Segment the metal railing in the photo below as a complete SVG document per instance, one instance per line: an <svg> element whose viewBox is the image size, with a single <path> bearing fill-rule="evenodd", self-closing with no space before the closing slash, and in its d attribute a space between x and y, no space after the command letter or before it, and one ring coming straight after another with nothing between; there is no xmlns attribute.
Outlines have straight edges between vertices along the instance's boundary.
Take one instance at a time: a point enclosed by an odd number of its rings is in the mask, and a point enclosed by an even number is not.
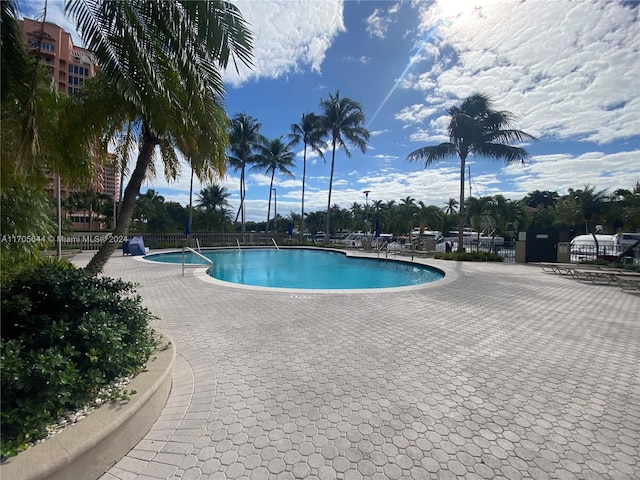
<svg viewBox="0 0 640 480"><path fill-rule="evenodd" d="M380 254L383 249L385 250L385 258L388 258L388 242L384 241L384 242L376 247L378 258L380 258Z"/></svg>
<svg viewBox="0 0 640 480"><path fill-rule="evenodd" d="M200 253L191 248L187 246L185 246L182 250L182 276L184 276L185 266L185 251L188 251L194 254L198 257L202 259L209 264L211 269L211 273L213 274L213 270L214 264L212 260L206 257Z"/></svg>
<svg viewBox="0 0 640 480"><path fill-rule="evenodd" d="M271 238L271 239L277 250L279 250L279 247L274 238Z"/></svg>

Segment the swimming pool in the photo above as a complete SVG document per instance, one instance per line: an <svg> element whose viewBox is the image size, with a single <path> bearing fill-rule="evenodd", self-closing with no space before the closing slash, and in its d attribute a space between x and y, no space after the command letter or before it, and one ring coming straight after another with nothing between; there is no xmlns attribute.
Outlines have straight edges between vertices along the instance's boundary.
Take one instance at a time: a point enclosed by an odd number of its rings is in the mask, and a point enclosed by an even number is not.
<svg viewBox="0 0 640 480"><path fill-rule="evenodd" d="M365 289L398 287L420 285L441 279L444 275L442 271L431 267L393 260L347 257L343 252L317 249L282 248L278 249L241 249L203 250L202 254L214 262L213 277L220 280L239 284L266 287L304 289ZM182 264L182 251L147 255L145 259L158 262ZM206 265L205 261L186 251L185 256L185 263Z"/></svg>

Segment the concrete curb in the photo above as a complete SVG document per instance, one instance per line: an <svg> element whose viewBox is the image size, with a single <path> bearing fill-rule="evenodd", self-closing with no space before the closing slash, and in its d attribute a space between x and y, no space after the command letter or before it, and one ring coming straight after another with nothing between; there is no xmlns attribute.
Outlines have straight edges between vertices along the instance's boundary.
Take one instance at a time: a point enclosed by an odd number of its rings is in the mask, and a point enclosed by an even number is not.
<svg viewBox="0 0 640 480"><path fill-rule="evenodd" d="M0 468L0 478L16 480L36 480L97 479L125 455L145 436L159 416L169 396L172 382L172 370L176 354L174 342L163 336L159 342L160 346L169 342L168 348L154 352L147 364L147 369L132 380L126 389L136 391L129 401L105 405L94 411L84 419L49 439L7 460Z"/></svg>

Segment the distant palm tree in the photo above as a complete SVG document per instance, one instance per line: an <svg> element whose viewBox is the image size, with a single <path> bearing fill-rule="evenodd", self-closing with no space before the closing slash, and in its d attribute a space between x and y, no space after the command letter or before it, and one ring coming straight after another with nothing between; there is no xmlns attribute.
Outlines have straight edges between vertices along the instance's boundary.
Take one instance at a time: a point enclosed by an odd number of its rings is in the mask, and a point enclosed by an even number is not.
<svg viewBox="0 0 640 480"><path fill-rule="evenodd" d="M331 140L332 154L329 189L327 207L327 213L325 229L325 243L327 243L330 235L331 201L332 187L335 165L335 153L337 148L342 148L347 156L351 156L347 143L354 145L364 153L370 136L369 132L364 126L364 114L359 103L348 98L340 98L338 90L335 95L329 94L329 98L321 100L320 106L322 111L322 128L326 135Z"/></svg>
<svg viewBox="0 0 640 480"><path fill-rule="evenodd" d="M401 224L403 231L400 233L410 233L416 225L414 224L418 219L418 214L419 208L415 201L415 199L409 196L408 196L401 200L398 208L401 219Z"/></svg>
<svg viewBox="0 0 640 480"><path fill-rule="evenodd" d="M585 234L589 234L590 230L589 224L594 216L602 211L604 207L604 202L607 197L606 190L596 191L594 185L593 187L588 184L585 184L583 189L574 190L569 188L569 196L576 201L579 210L585 222Z"/></svg>
<svg viewBox="0 0 640 480"><path fill-rule="evenodd" d="M277 172L288 178L295 178L290 168L295 168L294 159L295 154L290 150L292 143L285 144L280 137L269 141L265 141L259 148L258 152L254 158L255 165L250 169L259 171L270 175L269 200L266 226L266 230L269 231L270 210L273 185L276 172Z"/></svg>
<svg viewBox="0 0 640 480"><path fill-rule="evenodd" d="M326 212L322 211L316 211L307 214L306 223L307 224L311 234L314 235L321 230L322 226L325 222Z"/></svg>
<svg viewBox="0 0 640 480"><path fill-rule="evenodd" d="M311 147L311 149L318 153L322 159L326 162L322 149L326 148L326 144L321 137L323 136L321 117L311 113L302 113L300 124L291 124L291 133L287 136L296 144L302 141L304 145L303 156L302 198L300 229L300 233L301 239L304 234L305 229L304 224L304 209L305 193L306 171L307 147Z"/></svg>
<svg viewBox="0 0 640 480"><path fill-rule="evenodd" d="M448 111L451 118L448 126L449 136L449 141L439 145L423 147L410 153L406 159L410 161L424 161L426 167L437 161L457 155L460 159L460 190L458 232L458 251L463 252L463 233L465 220L464 205L464 186L466 161L469 154L472 154L497 160L503 160L508 164L526 160L530 156L525 149L509 145L503 142L536 140L536 138L522 131L508 128L511 124L512 114L506 111L497 111L492 108L492 103L488 96L479 93L475 93L463 100L460 106L451 107Z"/></svg>
<svg viewBox="0 0 640 480"><path fill-rule="evenodd" d="M136 199L133 216L138 226L138 230L144 230L149 231L151 230L150 226L161 213L165 198L157 193L154 189L149 189L143 194L139 194Z"/></svg>
<svg viewBox="0 0 640 480"><path fill-rule="evenodd" d="M230 195L226 188L215 184L210 185L210 186L203 188L197 196L197 208L204 210L205 218L205 230L210 231L210 218L223 218L226 208L229 204L227 199ZM216 212L219 211L220 215L216 217Z"/></svg>
<svg viewBox="0 0 640 480"><path fill-rule="evenodd" d="M467 216L473 229L477 232L477 240L479 246L479 240L482 228L482 221L484 216L490 215L493 202L491 197L469 197L466 202L466 208Z"/></svg>
<svg viewBox="0 0 640 480"><path fill-rule="evenodd" d="M241 216L241 230L244 242L244 236L246 227L245 206L246 187L245 180L245 175L246 167L253 162L255 151L265 142L265 138L258 133L262 125L253 117L249 116L244 113L238 113L233 118L231 124L229 138L230 143L228 159L230 166L235 170L240 172L240 205L236 219Z"/></svg>
<svg viewBox="0 0 640 480"><path fill-rule="evenodd" d="M500 195L494 195L491 208L492 216L496 223L496 229L501 235L508 231L511 225L513 230L517 225L522 224L522 219L524 216L523 201L512 201L499 194Z"/></svg>
<svg viewBox="0 0 640 480"><path fill-rule="evenodd" d="M441 209L435 206L431 205L426 205L421 201L417 203L420 205L420 211L419 215L420 221L420 227L425 226L432 230L440 230L443 224L442 211Z"/></svg>
<svg viewBox="0 0 640 480"><path fill-rule="evenodd" d="M457 208L459 204L459 202L453 198L449 198L448 201L444 202L445 208L444 207L445 213L445 214L449 215L457 212Z"/></svg>

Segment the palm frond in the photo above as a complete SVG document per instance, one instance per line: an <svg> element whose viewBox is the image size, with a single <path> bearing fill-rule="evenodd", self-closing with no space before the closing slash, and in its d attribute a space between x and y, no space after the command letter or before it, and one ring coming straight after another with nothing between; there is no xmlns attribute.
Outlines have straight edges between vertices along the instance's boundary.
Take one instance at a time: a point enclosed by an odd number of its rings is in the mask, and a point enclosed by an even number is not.
<svg viewBox="0 0 640 480"><path fill-rule="evenodd" d="M423 147L412 152L407 156L407 160L411 162L420 161L424 161L426 167L437 161L445 160L445 159L456 156L458 152L456 145L454 143L446 142L439 145Z"/></svg>
<svg viewBox="0 0 640 480"><path fill-rule="evenodd" d="M522 148L503 144L486 143L474 145L469 152L495 160L502 160L507 164L518 162L523 162L530 157L526 150Z"/></svg>

